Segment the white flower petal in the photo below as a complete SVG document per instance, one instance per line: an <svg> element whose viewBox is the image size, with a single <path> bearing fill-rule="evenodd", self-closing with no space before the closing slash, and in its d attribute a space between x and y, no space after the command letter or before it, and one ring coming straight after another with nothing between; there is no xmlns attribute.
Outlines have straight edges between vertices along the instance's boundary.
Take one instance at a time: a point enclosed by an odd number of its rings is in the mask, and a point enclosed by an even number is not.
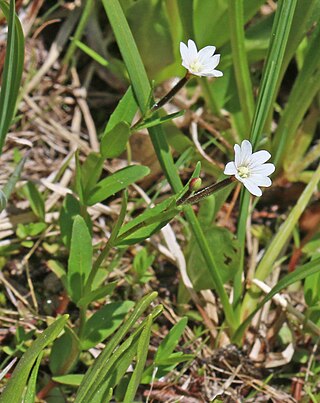
<svg viewBox="0 0 320 403"><path fill-rule="evenodd" d="M234 145L235 159L235 163L236 167L240 167L239 166L241 162L241 149L239 145L237 144Z"/></svg>
<svg viewBox="0 0 320 403"><path fill-rule="evenodd" d="M220 73L217 70L212 70L214 71L208 71L210 72L204 71L203 71L200 73L198 73L199 76L208 77L219 77L223 75L223 74L220 75L215 73L218 73L216 72Z"/></svg>
<svg viewBox="0 0 320 403"><path fill-rule="evenodd" d="M216 47L212 46L206 46L198 52L198 57L200 62L202 63L206 63L207 59L212 57L213 56L216 49Z"/></svg>
<svg viewBox="0 0 320 403"><path fill-rule="evenodd" d="M258 174L253 174L251 175L250 176L250 180L251 180L258 186L268 187L271 186L272 182L270 178L266 176Z"/></svg>
<svg viewBox="0 0 320 403"><path fill-rule="evenodd" d="M244 179L241 177L240 176L237 170L237 174L236 172L235 177L239 182L244 183Z"/></svg>
<svg viewBox="0 0 320 403"><path fill-rule="evenodd" d="M180 53L182 60L182 65L187 68L189 68L186 66L189 66L191 60L190 59L190 55L189 50L186 44L182 42L180 42Z"/></svg>
<svg viewBox="0 0 320 403"><path fill-rule="evenodd" d="M216 54L218 55L215 55L211 57L205 62L205 66L210 65L212 69L216 68L218 65L220 61L220 54Z"/></svg>
<svg viewBox="0 0 320 403"><path fill-rule="evenodd" d="M223 74L221 71L217 70L213 70L212 75L214 77L222 77L223 75Z"/></svg>
<svg viewBox="0 0 320 403"><path fill-rule="evenodd" d="M228 163L227 163L224 170L224 174L229 175L235 175L237 172L237 170L234 162L230 162Z"/></svg>
<svg viewBox="0 0 320 403"><path fill-rule="evenodd" d="M252 175L259 174L264 176L268 176L272 174L275 170L275 168L274 164L270 163L265 163L267 164L260 165L253 168L252 167L251 173L252 171Z"/></svg>
<svg viewBox="0 0 320 403"><path fill-rule="evenodd" d="M241 160L240 164L242 165L246 165L249 164L251 156L252 156L252 147L251 143L247 140L243 140L241 144Z"/></svg>
<svg viewBox="0 0 320 403"><path fill-rule="evenodd" d="M262 150L252 154L251 159L250 166L252 167L263 164L268 160L270 159L271 155L268 151L264 150Z"/></svg>
<svg viewBox="0 0 320 403"><path fill-rule="evenodd" d="M256 185L254 181L253 181L248 178L247 178L243 180L244 187L245 186L248 190L249 192L255 196L256 196L260 197L262 194L262 192L260 188Z"/></svg>
<svg viewBox="0 0 320 403"><path fill-rule="evenodd" d="M193 40L189 39L188 42L188 46L190 58L194 59L197 58L198 54L198 52L195 42Z"/></svg>

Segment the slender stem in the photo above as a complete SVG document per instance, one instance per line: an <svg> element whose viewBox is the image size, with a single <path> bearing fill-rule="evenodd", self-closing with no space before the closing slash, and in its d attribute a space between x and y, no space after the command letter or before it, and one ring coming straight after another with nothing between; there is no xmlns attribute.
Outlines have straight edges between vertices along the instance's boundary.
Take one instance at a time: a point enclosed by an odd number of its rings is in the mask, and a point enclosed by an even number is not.
<svg viewBox="0 0 320 403"><path fill-rule="evenodd" d="M192 76L189 72L188 70L186 74L163 98L161 98L159 102L154 103L154 104L149 111L147 111L145 115L140 118L130 129L131 131L137 129L140 124L144 122L144 120L154 113L160 109L176 95L180 90L189 80Z"/></svg>
<svg viewBox="0 0 320 403"><path fill-rule="evenodd" d="M87 1L82 12L81 18L74 35L74 39L70 44L65 56L63 60L63 64L65 65L69 64L70 61L74 53L77 46L75 40L80 40L85 29L89 18L93 9L95 4L94 0L87 0Z"/></svg>
<svg viewBox="0 0 320 403"><path fill-rule="evenodd" d="M229 185L235 181L235 177L229 177L219 182L209 186L197 192L193 195L189 197L185 198L181 198L181 199L177 201L177 205L186 204L193 204L210 195L224 188Z"/></svg>
<svg viewBox="0 0 320 403"><path fill-rule="evenodd" d="M244 0L229 0L229 6L228 11L229 17L230 35L232 52L232 56L234 69L238 91L240 104L242 110L246 128L246 132L250 130L252 120L254 112L254 102L251 79L245 47L244 15L243 8Z"/></svg>
<svg viewBox="0 0 320 403"><path fill-rule="evenodd" d="M186 75L158 102L157 102L153 105L151 109L151 113L153 113L161 108L175 96L183 87L189 80L192 76L192 75L188 70L186 74Z"/></svg>
<svg viewBox="0 0 320 403"><path fill-rule="evenodd" d="M84 328L86 321L86 316L87 306L89 305L85 305L80 308L79 317L79 325L78 336L81 341L81 339L83 334Z"/></svg>

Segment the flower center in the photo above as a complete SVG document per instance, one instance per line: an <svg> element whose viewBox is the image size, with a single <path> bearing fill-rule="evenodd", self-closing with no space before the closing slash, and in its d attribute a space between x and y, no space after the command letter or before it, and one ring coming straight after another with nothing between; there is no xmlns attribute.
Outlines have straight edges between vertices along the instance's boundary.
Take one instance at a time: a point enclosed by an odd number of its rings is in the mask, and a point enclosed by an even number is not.
<svg viewBox="0 0 320 403"><path fill-rule="evenodd" d="M203 67L199 60L197 59L195 59L190 65L190 70L194 72L200 72L203 68Z"/></svg>
<svg viewBox="0 0 320 403"><path fill-rule="evenodd" d="M237 168L238 172L240 177L244 179L249 177L250 175L250 171L248 167L246 166L241 166Z"/></svg>

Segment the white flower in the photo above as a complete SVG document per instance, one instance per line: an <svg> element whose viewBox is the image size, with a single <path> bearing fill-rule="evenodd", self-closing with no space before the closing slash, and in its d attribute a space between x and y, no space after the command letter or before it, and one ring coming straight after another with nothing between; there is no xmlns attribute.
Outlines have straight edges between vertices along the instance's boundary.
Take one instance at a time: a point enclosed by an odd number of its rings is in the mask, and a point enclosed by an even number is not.
<svg viewBox="0 0 320 403"><path fill-rule="evenodd" d="M182 42L180 42L180 52L182 59L182 64L191 74L199 76L216 77L220 77L224 74L220 71L215 69L219 63L220 59L220 54L213 55L217 47L211 46L207 46L202 49L198 52L195 42L189 38L188 42L188 46Z"/></svg>
<svg viewBox="0 0 320 403"><path fill-rule="evenodd" d="M264 150L252 153L252 144L247 140L243 140L241 146L241 148L237 143L234 147L235 155L235 161L227 163L225 167L224 174L229 175L234 175L238 181L242 182L249 192L256 196L261 196L262 192L259 186L267 187L271 186L271 181L269 177L275 170L274 164L265 162L270 159L271 155L268 151Z"/></svg>

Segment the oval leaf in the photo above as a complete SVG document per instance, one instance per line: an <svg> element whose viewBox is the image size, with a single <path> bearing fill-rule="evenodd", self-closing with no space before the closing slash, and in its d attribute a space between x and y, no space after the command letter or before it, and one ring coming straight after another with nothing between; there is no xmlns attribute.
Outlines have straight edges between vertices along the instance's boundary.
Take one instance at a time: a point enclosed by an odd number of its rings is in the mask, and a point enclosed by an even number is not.
<svg viewBox="0 0 320 403"><path fill-rule="evenodd" d="M91 237L86 223L82 217L78 215L75 218L73 225L69 258L68 263L68 271L67 275L68 285L68 290L70 297L73 302L77 303L84 294L85 285L92 267L92 258L93 250Z"/></svg>

